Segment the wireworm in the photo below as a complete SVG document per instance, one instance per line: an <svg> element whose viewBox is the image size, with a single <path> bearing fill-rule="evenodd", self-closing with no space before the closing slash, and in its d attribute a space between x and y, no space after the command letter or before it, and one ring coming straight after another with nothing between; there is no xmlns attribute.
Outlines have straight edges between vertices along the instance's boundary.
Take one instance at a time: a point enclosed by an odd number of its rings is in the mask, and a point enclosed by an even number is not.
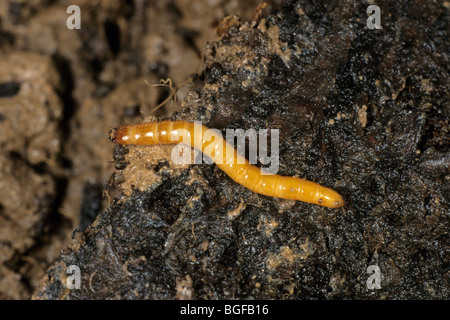
<svg viewBox="0 0 450 320"><path fill-rule="evenodd" d="M256 193L268 196L299 201L316 204L327 207L335 208L342 207L345 203L342 197L335 191L313 182L295 177L290 177L278 175L263 175L258 167L251 165L247 159L241 155L220 135L215 135L213 139L207 139L206 133L209 129L205 126L186 121L163 121L125 126L120 126L109 131L109 139L116 144L125 145L148 145L181 143L198 149L211 158L221 170L225 172L231 179ZM225 150L232 150L228 154Z"/></svg>

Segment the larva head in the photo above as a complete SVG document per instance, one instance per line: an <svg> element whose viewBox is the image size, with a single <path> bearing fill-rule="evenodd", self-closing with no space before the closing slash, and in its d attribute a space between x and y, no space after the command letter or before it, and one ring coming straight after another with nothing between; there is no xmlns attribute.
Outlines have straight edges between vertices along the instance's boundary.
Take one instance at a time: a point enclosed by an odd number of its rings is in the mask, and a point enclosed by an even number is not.
<svg viewBox="0 0 450 320"><path fill-rule="evenodd" d="M113 142L117 144L125 145L130 143L129 140L128 131L128 127L124 126L120 127L118 127L110 130L108 134L108 139Z"/></svg>
<svg viewBox="0 0 450 320"><path fill-rule="evenodd" d="M340 194L331 189L323 187L321 187L317 194L316 199L316 204L327 207L334 208L342 207L345 203L345 202Z"/></svg>

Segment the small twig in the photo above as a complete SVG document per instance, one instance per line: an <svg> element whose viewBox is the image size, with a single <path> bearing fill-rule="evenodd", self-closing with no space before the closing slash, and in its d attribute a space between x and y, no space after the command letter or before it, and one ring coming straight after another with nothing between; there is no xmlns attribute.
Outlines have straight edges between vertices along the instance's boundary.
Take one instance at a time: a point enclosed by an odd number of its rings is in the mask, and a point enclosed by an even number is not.
<svg viewBox="0 0 450 320"><path fill-rule="evenodd" d="M150 84L146 79L145 82L146 84L151 87L168 87L171 91L170 95L162 102L156 106L153 110L150 111L150 115L151 114L155 112L161 107L167 103L173 98L175 103L177 99L176 94L180 88L184 86L186 84L191 81L191 77L185 81L178 87L174 88L172 82L173 81L169 78L165 80L164 79L160 79L160 83L156 84Z"/></svg>

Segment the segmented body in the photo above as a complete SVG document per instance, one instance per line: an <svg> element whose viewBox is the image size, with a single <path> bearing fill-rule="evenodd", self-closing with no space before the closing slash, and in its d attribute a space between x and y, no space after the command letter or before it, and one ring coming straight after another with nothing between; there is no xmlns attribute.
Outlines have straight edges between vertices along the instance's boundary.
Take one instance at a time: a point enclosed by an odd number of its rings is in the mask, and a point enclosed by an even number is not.
<svg viewBox="0 0 450 320"><path fill-rule="evenodd" d="M261 175L261 169L251 164L219 135L212 140L207 127L189 121L162 121L128 126L121 126L112 130L109 135L110 140L120 145L149 145L182 143L194 147L203 152L208 151L206 155L210 157L220 169L236 182L257 193L268 196L317 204L322 206L336 208L344 205L344 201L340 195L333 190L310 181L298 178L278 175ZM231 150L228 154L225 150Z"/></svg>

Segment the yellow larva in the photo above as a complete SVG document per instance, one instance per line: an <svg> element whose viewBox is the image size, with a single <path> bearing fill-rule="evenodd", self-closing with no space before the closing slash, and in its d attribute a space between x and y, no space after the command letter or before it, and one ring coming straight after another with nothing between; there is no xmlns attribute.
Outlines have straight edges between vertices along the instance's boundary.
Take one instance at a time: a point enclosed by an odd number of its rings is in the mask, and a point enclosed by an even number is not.
<svg viewBox="0 0 450 320"><path fill-rule="evenodd" d="M196 148L201 151L212 150L212 155L208 154L220 169L236 182L257 193L268 196L286 199L297 200L327 207L335 208L342 207L345 203L342 197L335 191L310 181L294 177L275 175L262 175L259 168L252 165L232 147L228 149L233 151L231 155L224 152L228 143L223 138L205 141L204 134L209 129L202 125L200 136L195 130L199 129L193 122L183 121L162 121L135 125L118 127L110 131L109 138L115 143L123 145L146 145L182 143ZM203 137L197 140L198 136Z"/></svg>

